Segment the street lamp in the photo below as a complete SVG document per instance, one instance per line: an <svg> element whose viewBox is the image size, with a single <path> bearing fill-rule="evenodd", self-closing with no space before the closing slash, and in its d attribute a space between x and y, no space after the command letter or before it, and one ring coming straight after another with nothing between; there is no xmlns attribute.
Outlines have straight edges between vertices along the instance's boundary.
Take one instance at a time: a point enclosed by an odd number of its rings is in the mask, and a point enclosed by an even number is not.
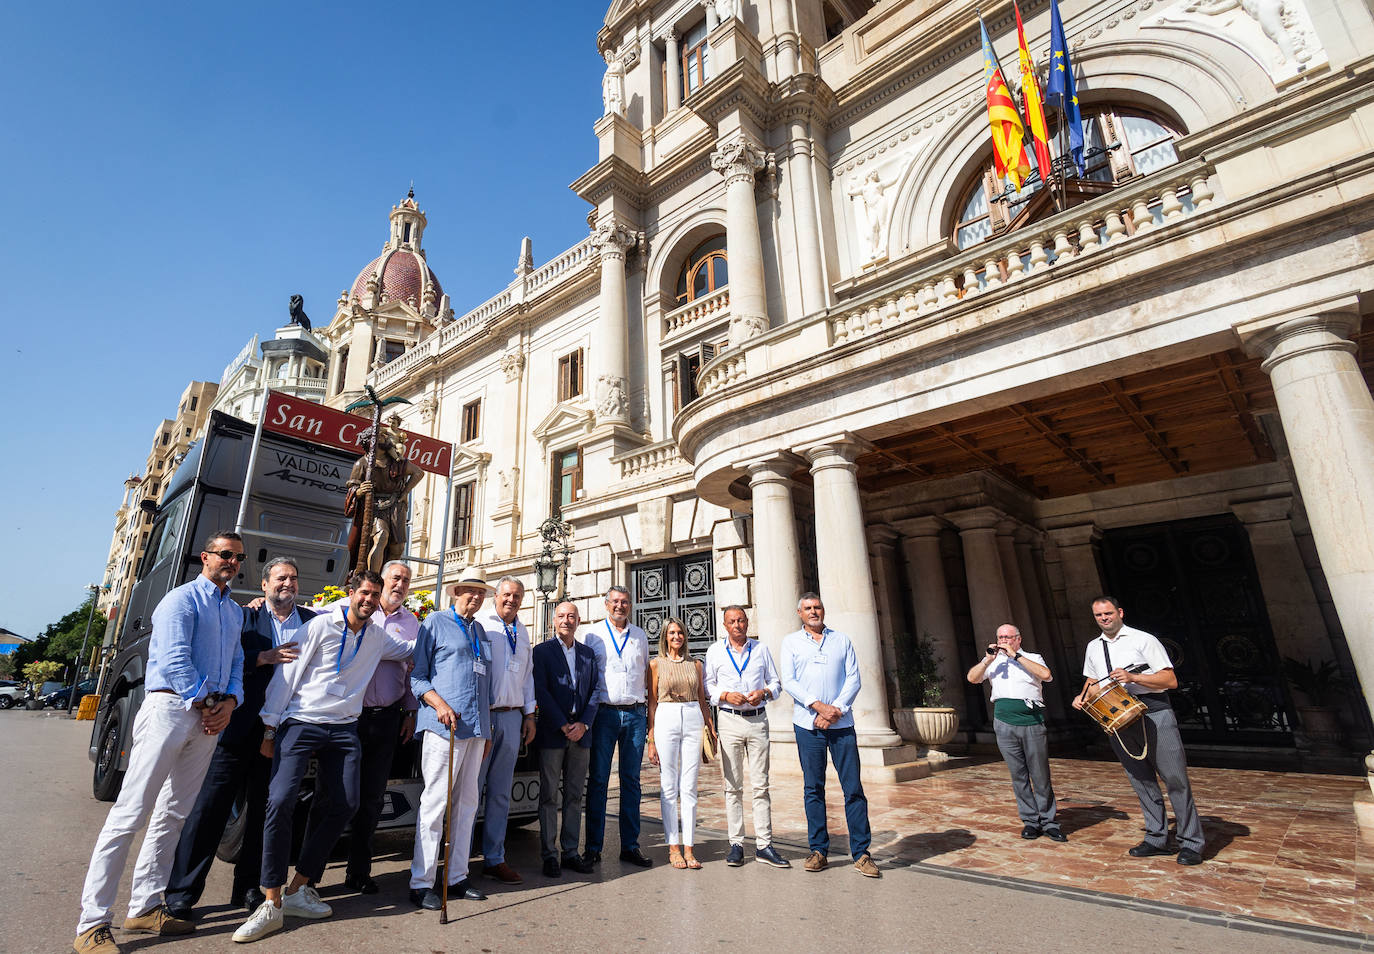
<svg viewBox="0 0 1374 954"><path fill-rule="evenodd" d="M90 594L90 608L82 644L76 660L74 668L75 672L74 679L69 695L67 714L70 715L75 702L76 688L81 676L81 662L85 657L86 648L88 643L96 600L100 590L99 585L89 583L86 587Z"/></svg>
<svg viewBox="0 0 1374 954"><path fill-rule="evenodd" d="M536 585L546 604L555 593L560 598L566 594L566 573L572 548L569 542L573 529L571 525L555 517L548 517L540 526L539 530L543 545L541 552L534 562ZM547 639L546 611L541 613L541 639Z"/></svg>

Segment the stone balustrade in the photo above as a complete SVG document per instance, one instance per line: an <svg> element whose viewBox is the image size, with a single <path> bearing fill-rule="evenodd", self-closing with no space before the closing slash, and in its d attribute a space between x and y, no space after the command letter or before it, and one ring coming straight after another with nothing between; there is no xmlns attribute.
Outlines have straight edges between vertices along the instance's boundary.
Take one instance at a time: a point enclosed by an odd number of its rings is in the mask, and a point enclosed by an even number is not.
<svg viewBox="0 0 1374 954"><path fill-rule="evenodd" d="M675 441L670 439L636 449L630 453L612 459L612 463L618 465L620 480L628 480L667 471L677 467L687 468L687 462L681 456Z"/></svg>
<svg viewBox="0 0 1374 954"><path fill-rule="evenodd" d="M663 320L663 334L665 339L694 327L724 318L728 310L730 299L728 286L667 313Z"/></svg>
<svg viewBox="0 0 1374 954"><path fill-rule="evenodd" d="M284 376L270 378L267 383L269 389L299 393L304 392L315 392L324 393L327 388L327 381L325 377L303 376Z"/></svg>
<svg viewBox="0 0 1374 954"><path fill-rule="evenodd" d="M527 297L546 284L554 282L566 274L580 271L584 267L595 264L593 239L589 237L531 273L526 278L525 288Z"/></svg>
<svg viewBox="0 0 1374 954"><path fill-rule="evenodd" d="M1207 178L1214 170L1202 160L1194 160L1120 187L1095 199L1027 227L970 248L913 276L905 286L829 317L831 343L842 344L914 318L927 316L972 297L987 294L1026 278L1170 226L1215 204L1215 196Z"/></svg>
<svg viewBox="0 0 1374 954"><path fill-rule="evenodd" d="M698 390L702 396L729 386L744 378L746 371L745 353L738 349L727 349L698 374Z"/></svg>

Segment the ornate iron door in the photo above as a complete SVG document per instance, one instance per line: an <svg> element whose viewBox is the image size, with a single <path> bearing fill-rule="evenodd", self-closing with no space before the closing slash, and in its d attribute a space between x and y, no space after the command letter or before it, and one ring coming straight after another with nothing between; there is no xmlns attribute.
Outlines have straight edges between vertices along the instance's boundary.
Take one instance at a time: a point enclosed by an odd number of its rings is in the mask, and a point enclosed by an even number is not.
<svg viewBox="0 0 1374 954"><path fill-rule="evenodd" d="M1190 742L1234 744L1291 745L1294 721L1277 652L1245 531L1233 516L1227 515L1106 531L1103 541L1105 578L1112 594L1122 601L1126 624L1151 633L1162 641L1174 663L1180 687L1170 693L1184 740Z"/></svg>
<svg viewBox="0 0 1374 954"><path fill-rule="evenodd" d="M656 654L660 630L668 618L675 616L683 620L687 630L689 652L701 659L715 636L712 553L708 552L667 560L638 564L632 567L630 589L633 601L634 622L645 630L649 637L652 654Z"/></svg>

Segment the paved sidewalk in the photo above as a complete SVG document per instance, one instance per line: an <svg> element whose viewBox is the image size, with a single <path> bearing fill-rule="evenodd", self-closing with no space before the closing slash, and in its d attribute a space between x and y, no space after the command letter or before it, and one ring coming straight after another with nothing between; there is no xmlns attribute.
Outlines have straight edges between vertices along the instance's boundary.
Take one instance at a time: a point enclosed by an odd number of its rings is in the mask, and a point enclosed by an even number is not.
<svg viewBox="0 0 1374 954"><path fill-rule="evenodd" d="M866 784L875 857L882 865L932 867L1120 898L1350 932L1374 944L1374 836L1360 836L1351 801L1367 784L1363 778L1191 767L1190 776L1208 840L1205 864L1191 869L1177 865L1173 857L1130 858L1126 851L1142 838L1139 806L1122 770L1115 762L1053 759L1052 768L1060 822L1070 841L1022 840L1007 769L1001 760L973 764L901 784ZM807 840L800 777L787 767L772 774L774 839L804 853ZM719 766L703 767L699 811L703 839L719 837L726 829ZM841 794L832 771L826 788L833 863L848 859ZM644 764L644 815L658 819L658 771ZM747 848L752 853L752 820L746 808ZM662 845L660 829L655 827L651 846Z"/></svg>

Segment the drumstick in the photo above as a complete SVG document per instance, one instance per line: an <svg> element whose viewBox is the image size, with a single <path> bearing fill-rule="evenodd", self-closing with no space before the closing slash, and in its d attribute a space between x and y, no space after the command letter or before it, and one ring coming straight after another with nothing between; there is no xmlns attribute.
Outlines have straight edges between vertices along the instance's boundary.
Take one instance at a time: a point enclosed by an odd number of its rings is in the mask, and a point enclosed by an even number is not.
<svg viewBox="0 0 1374 954"><path fill-rule="evenodd" d="M1142 663L1127 668L1123 671L1133 674L1142 674L1149 668L1148 664ZM1094 681L1094 685L1098 684L1110 678L1110 673Z"/></svg>

